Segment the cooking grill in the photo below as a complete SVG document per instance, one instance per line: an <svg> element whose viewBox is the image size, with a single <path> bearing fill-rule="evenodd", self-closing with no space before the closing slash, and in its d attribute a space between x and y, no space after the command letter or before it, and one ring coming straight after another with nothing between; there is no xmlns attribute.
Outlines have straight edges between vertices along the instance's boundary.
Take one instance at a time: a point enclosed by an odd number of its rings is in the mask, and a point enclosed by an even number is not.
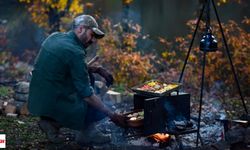
<svg viewBox="0 0 250 150"><path fill-rule="evenodd" d="M132 90L132 91L137 93L138 94L148 96L164 96L174 91L178 91L181 88L182 84L173 82L165 83L158 80L151 80L136 86L130 89ZM150 83L152 83L155 85L151 85L150 87ZM143 87L148 87L147 89L145 88L143 90ZM159 91L162 90L162 92ZM165 90L163 89L166 88Z"/></svg>
<svg viewBox="0 0 250 150"><path fill-rule="evenodd" d="M188 134L197 132L197 129L193 127L185 128L181 130L174 126L174 121L190 121L190 94L181 92L178 91L182 84L175 84L177 85L174 89L167 90L161 93L160 94L142 90L138 90L137 88L156 80L152 80L138 86L133 87L132 89L135 93L134 94L134 110L144 110L143 126L133 127L129 129L130 133L132 132L129 137L136 136L149 136L158 133L166 133L172 135L174 135L179 143L180 147L182 146L181 142L178 135Z"/></svg>
<svg viewBox="0 0 250 150"><path fill-rule="evenodd" d="M170 128L172 133L174 129L172 125L174 120L180 120L178 121L184 120L189 121L190 119L190 94L186 93L179 93L179 92L174 94L166 96L159 97L147 96L139 94L134 94L134 108L135 110L142 109L144 110L144 119L143 123L144 133L146 136L155 133L167 133ZM180 133L179 131L176 132Z"/></svg>

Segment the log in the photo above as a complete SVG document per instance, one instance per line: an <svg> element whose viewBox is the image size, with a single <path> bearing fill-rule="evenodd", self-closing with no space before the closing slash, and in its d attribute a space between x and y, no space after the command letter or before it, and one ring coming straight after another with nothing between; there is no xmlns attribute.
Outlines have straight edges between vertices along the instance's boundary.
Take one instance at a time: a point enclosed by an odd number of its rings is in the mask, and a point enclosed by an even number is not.
<svg viewBox="0 0 250 150"><path fill-rule="evenodd" d="M15 101L15 104L17 108L16 113L20 115L29 115L29 112L27 106L27 102L25 102Z"/></svg>
<svg viewBox="0 0 250 150"><path fill-rule="evenodd" d="M5 110L5 114L11 113L15 113L16 111L16 106L12 104L9 104L5 107L4 112Z"/></svg>
<svg viewBox="0 0 250 150"><path fill-rule="evenodd" d="M27 102L25 103L24 104L21 108L19 114L22 115L29 115L28 106L27 107Z"/></svg>
<svg viewBox="0 0 250 150"><path fill-rule="evenodd" d="M121 93L116 92L111 90L110 89L107 93L108 97L109 95L110 100L116 103L120 103L121 101Z"/></svg>

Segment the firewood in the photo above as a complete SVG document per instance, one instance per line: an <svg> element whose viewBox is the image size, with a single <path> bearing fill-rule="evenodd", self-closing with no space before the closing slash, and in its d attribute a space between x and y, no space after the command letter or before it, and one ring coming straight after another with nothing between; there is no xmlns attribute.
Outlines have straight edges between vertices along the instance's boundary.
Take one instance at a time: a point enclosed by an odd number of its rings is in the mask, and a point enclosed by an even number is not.
<svg viewBox="0 0 250 150"><path fill-rule="evenodd" d="M111 90L110 89L107 93L108 97L109 95L110 100L116 103L120 103L121 101L121 93L116 92Z"/></svg>
<svg viewBox="0 0 250 150"><path fill-rule="evenodd" d="M27 102L25 102L15 101L15 104L17 108L16 113L20 115L29 115L29 112L27 106Z"/></svg>
<svg viewBox="0 0 250 150"><path fill-rule="evenodd" d="M21 108L20 111L20 115L29 115L28 106L27 107L27 102L25 103L24 104Z"/></svg>
<svg viewBox="0 0 250 150"><path fill-rule="evenodd" d="M12 104L8 104L5 108L5 114L11 113L15 113L16 111L16 106Z"/></svg>

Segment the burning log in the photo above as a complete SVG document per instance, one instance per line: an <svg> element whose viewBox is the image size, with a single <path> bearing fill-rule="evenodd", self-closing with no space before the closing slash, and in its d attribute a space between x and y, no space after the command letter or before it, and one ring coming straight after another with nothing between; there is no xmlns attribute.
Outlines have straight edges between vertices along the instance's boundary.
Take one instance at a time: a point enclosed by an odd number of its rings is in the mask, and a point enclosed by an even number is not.
<svg viewBox="0 0 250 150"><path fill-rule="evenodd" d="M154 140L159 143L163 143L168 142L170 141L171 137L169 134L161 133L155 133L157 134L153 134L149 136L148 137Z"/></svg>
<svg viewBox="0 0 250 150"><path fill-rule="evenodd" d="M163 133L155 133L157 134L153 134L149 136L148 137L149 141L155 142L159 144L159 148L163 148L169 146L170 144L171 136L169 134Z"/></svg>

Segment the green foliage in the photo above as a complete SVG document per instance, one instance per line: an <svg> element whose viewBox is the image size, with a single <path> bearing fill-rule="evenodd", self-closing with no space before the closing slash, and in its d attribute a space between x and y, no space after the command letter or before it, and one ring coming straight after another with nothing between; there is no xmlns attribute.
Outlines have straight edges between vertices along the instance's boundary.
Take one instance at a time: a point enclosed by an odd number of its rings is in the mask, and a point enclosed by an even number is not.
<svg viewBox="0 0 250 150"><path fill-rule="evenodd" d="M7 142L7 148L12 149L18 149L16 148L23 149L34 149L38 148L39 142L45 138L44 134L42 134L40 130L36 124L36 120L37 122L39 118L35 117L22 117L16 118L0 116L0 129L6 134Z"/></svg>
<svg viewBox="0 0 250 150"><path fill-rule="evenodd" d="M124 93L122 92L126 91L126 87L124 85L120 84L118 85L117 83L114 87L114 91L121 93Z"/></svg>
<svg viewBox="0 0 250 150"><path fill-rule="evenodd" d="M4 97L10 95L11 92L11 88L10 87L0 86L0 97Z"/></svg>

